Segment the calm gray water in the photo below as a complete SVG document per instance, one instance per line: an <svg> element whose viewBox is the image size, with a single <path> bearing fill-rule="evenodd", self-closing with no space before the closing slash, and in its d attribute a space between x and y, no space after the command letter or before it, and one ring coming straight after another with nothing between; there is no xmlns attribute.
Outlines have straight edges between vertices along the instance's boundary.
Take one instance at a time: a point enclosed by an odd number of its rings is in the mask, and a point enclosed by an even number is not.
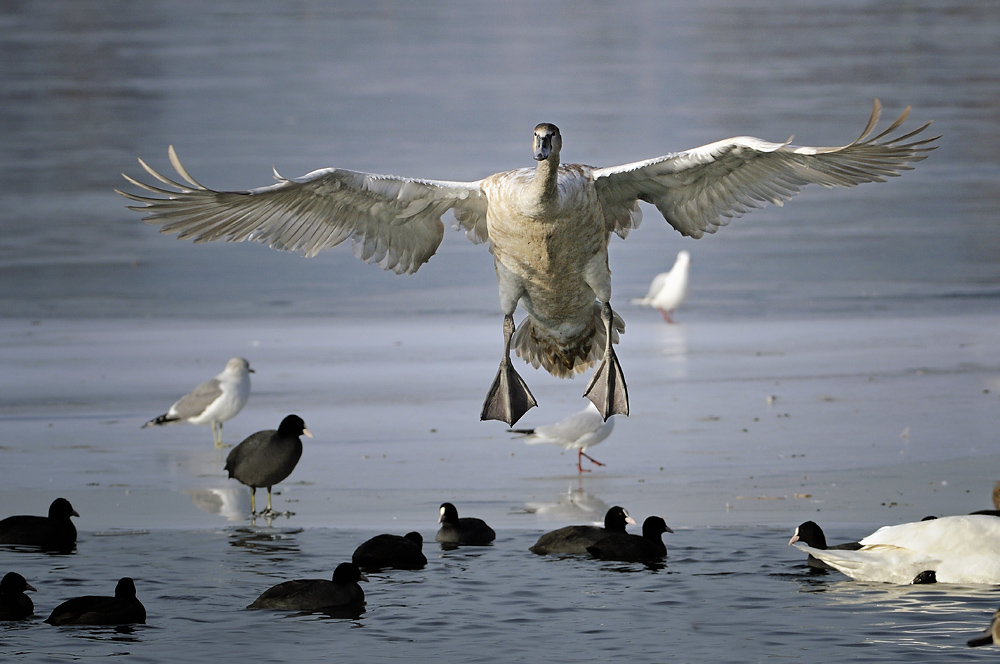
<svg viewBox="0 0 1000 664"><path fill-rule="evenodd" d="M287 177L330 166L437 179L470 180L529 163L530 128L544 120L561 126L567 159L600 166L631 162L741 134L814 145L844 144L859 134L876 96L885 104L883 126L912 104L911 127L932 119L941 147L902 178L849 191L807 191L781 209L763 209L698 242L679 237L647 206L643 226L610 251L617 300L639 295L681 248L691 250L693 286L684 321L737 323L750 319L971 317L1000 310L1000 12L998 3L754 0L595 2L303 2L49 0L0 5L0 317L39 320L62 318L55 335L17 336L29 351L80 366L72 321L96 318L84 335L95 357L115 357L128 318L170 320L152 339L189 322L212 348L191 349L210 377L233 352L212 330L212 320L245 319L247 335L258 334L254 319L321 317L437 317L436 325L498 317L494 271L487 251L450 232L437 257L412 277L401 278L355 260L345 246L308 261L253 245L194 245L157 235L110 190L125 184L118 173L140 174L136 156L167 170L166 147L173 143L191 173L209 187L237 189L269 184L271 163ZM503 529L495 546L434 555L424 572L372 575L364 617L350 621L242 610L260 591L279 580L326 575L372 532L340 529L333 515L330 528L235 529L220 516L218 529L83 532L78 553L64 558L0 549L0 572L16 568L34 584L39 619L0 626L0 659L35 662L104 657L150 662L249 659L319 660L740 662L772 660L925 662L994 660L997 652L964 647L1000 602L995 588L887 587L810 574L798 553L785 545L793 526L681 530L669 538L670 559L663 569L536 557L526 551L538 532ZM41 385L0 406L0 479L18 486L19 449L57 451L24 476L79 477L79 468L100 465L125 486L142 486L151 467L183 488L199 470L174 462L170 447L142 448L168 438L138 437L137 412L154 416L170 403L160 393L189 379L153 340L140 354L165 361L164 373L136 375L109 361L119 402L106 403L99 380ZM40 621L57 602L74 595L110 592L123 573L134 577L150 623L130 630L51 628ZM941 398L927 401L927 419L941 403L968 427L939 445L993 446L996 427ZM685 430L700 432L718 419L729 427L740 388L694 407ZM691 446L767 467L770 457L712 431ZM900 394L876 381L854 395L868 407L889 413ZM325 431L345 432L352 451L375 443L331 406ZM837 457L838 447L804 417L792 420L794 435ZM451 458L438 473L472 482L489 469L462 467ZM284 409L292 388L254 394L257 402ZM893 420L877 440L905 447L899 432L910 422ZM421 410L420 432L459 415ZM899 376L929 374L917 348ZM953 362L993 372L984 341L974 359ZM385 380L409 404L387 358L381 358ZM394 466L377 480L388 486L411 470ZM111 454L91 440L103 436L128 452ZM852 476L860 494L881 480ZM260 384L292 382L276 368ZM867 528L830 534L845 539L867 534ZM79 447L67 428L88 428ZM672 388L684 393L683 364ZM645 476L628 466L622 482ZM89 475L72 488L85 495ZM788 442L775 428L778 452Z"/></svg>
<svg viewBox="0 0 1000 664"><path fill-rule="evenodd" d="M668 538L668 562L658 569L572 557L539 557L527 551L539 533L501 530L494 545L443 552L431 541L424 546L430 563L421 572L389 571L369 576L366 612L357 620L244 609L264 588L286 579L327 577L371 531L242 527L217 530L85 533L74 556L16 553L18 568L39 591L33 594L39 619L0 625L0 655L5 660L64 661L117 656L129 661L230 661L235 655L262 661L419 661L536 662L540 661L719 662L811 661L910 662L993 661L996 652L968 649L964 641L985 625L1000 599L1000 590L987 587L931 586L900 587L849 582L839 575L810 572L799 552L786 545L788 532L765 528L682 529ZM40 622L55 604L73 595L109 593L120 574L132 574L148 615L148 624L131 628L55 628ZM833 537L858 535L831 531ZM2 553L5 564L16 554Z"/></svg>

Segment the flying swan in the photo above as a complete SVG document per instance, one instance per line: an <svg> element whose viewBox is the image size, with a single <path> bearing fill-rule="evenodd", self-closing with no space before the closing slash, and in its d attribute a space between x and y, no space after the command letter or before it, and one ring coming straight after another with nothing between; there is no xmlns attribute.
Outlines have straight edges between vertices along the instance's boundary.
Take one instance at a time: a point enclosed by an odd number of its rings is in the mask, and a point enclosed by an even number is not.
<svg viewBox="0 0 1000 664"><path fill-rule="evenodd" d="M184 182L175 182L138 160L147 173L170 189L149 185L125 175L127 181L153 195L115 191L140 205L128 206L164 232L197 242L250 240L311 257L350 238L355 256L397 273L413 273L434 254L444 236L443 214L451 210L455 224L473 243L487 243L493 255L503 315L504 350L499 369L483 405L481 419L497 419L512 425L537 402L510 362L511 347L524 360L558 377L569 377L601 362L584 392L606 419L614 414L628 415L627 385L613 348L625 323L611 308L611 281L607 251L611 232L624 239L641 221L640 200L655 205L670 225L683 235L698 238L767 203L780 206L808 183L841 187L883 181L927 157L935 138L917 137L930 123L902 135L890 136L907 118L909 108L886 130L870 139L882 109L876 98L869 122L858 139L842 147L800 147L741 136L643 161L605 168L560 163L562 137L557 126L543 122L534 129L533 154L538 166L501 172L474 182L435 181L328 168L289 180L273 172L278 184L237 192L214 191L195 182L170 146L169 160ZM515 331L513 315L519 303L528 314Z"/></svg>

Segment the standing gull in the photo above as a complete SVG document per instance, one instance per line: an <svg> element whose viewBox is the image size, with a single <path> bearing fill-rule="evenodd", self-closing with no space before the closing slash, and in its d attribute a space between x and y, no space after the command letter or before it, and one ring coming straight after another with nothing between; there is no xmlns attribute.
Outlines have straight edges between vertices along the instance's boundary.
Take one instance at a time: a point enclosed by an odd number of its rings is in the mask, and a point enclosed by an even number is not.
<svg viewBox="0 0 1000 664"><path fill-rule="evenodd" d="M504 350L497 374L482 407L481 418L515 423L536 401L508 358L512 347L523 360L558 377L570 377L600 363L584 393L605 417L628 413L627 387L613 348L625 322L612 310L608 244L612 232L623 238L641 222L640 200L654 205L679 233L697 238L766 203L781 205L810 182L827 187L850 187L895 176L926 157L935 138L916 138L928 125L900 135L891 135L908 116L909 108L885 131L870 138L882 110L877 99L867 125L858 139L842 147L801 147L742 136L639 162L605 168L559 163L563 139L557 126L545 122L534 127L532 152L538 166L505 171L474 182L425 180L327 168L291 180L274 173L277 184L239 192L216 192L195 182L170 147L170 162L184 182L174 182L139 160L146 172L170 189L145 184L125 175L127 181L155 195L117 192L139 204L130 208L148 214L143 220L196 242L253 240L309 257L351 238L356 256L397 273L413 273L435 253L445 233L442 216L451 209L456 223L474 243L487 242L494 258L503 317ZM515 330L513 315L519 304L529 314Z"/></svg>
<svg viewBox="0 0 1000 664"><path fill-rule="evenodd" d="M222 447L222 424L232 418L240 412L248 400L251 385L249 374L254 372L247 360L241 357L234 357L228 361L224 370L214 378L199 385L171 406L168 412L145 423L142 428L151 426L185 422L200 425L211 424L215 446Z"/></svg>
<svg viewBox="0 0 1000 664"><path fill-rule="evenodd" d="M551 444L561 446L566 450L578 450L577 472L587 472L582 467L582 458L585 457L597 466L605 465L588 455L583 451L605 440L613 432L614 420L610 418L606 421L591 402L585 409L553 424L545 425L531 429L510 429L511 433L521 434L526 444Z"/></svg>
<svg viewBox="0 0 1000 664"><path fill-rule="evenodd" d="M303 448L300 436L304 434L311 438L312 434L305 426L304 422L298 415L288 415L282 421L277 430L264 430L253 434L244 440L229 453L224 468L229 474L229 478L234 478L251 488L251 512L256 517L255 502L255 493L258 487L266 487L268 492L267 505L262 515L270 516L276 513L272 510L271 498L272 486L286 479L295 468L302 454Z"/></svg>
<svg viewBox="0 0 1000 664"><path fill-rule="evenodd" d="M690 255L688 251L682 250L678 253L674 264L668 272L661 273L655 276L645 297L630 300L631 303L651 307L658 310L669 325L674 323L672 316L674 310L684 302L689 292L689 279Z"/></svg>

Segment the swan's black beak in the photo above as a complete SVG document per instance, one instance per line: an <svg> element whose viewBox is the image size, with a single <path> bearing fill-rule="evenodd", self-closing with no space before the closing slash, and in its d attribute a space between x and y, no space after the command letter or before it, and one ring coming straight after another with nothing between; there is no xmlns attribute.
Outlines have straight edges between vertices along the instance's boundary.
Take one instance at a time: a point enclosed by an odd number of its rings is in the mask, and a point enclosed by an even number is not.
<svg viewBox="0 0 1000 664"><path fill-rule="evenodd" d="M538 161L542 161L547 159L551 153L552 140L550 136L535 136L535 142L534 159Z"/></svg>

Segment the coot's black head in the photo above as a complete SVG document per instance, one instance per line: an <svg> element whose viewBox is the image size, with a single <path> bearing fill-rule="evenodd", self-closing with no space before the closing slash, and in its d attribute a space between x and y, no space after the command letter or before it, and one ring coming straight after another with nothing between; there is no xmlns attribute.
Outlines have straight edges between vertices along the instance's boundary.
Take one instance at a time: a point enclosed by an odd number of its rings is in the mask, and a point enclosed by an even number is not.
<svg viewBox="0 0 1000 664"><path fill-rule="evenodd" d="M458 515L457 508L452 504L447 502L440 505L438 523L453 523L458 521Z"/></svg>
<svg viewBox="0 0 1000 664"><path fill-rule="evenodd" d="M622 506L614 506L609 509L605 516L604 525L605 529L609 531L622 532L626 531L627 524L635 525L635 521Z"/></svg>
<svg viewBox="0 0 1000 664"><path fill-rule="evenodd" d="M824 533L820 526L812 521L807 521L798 526L789 542L790 545L796 542L802 542L815 549L823 550L827 548L827 544Z"/></svg>
<svg viewBox="0 0 1000 664"><path fill-rule="evenodd" d="M307 428L302 418L293 414L285 417L280 424L278 430L279 434L284 437L298 437L302 435L312 438L312 434Z"/></svg>
<svg viewBox="0 0 1000 664"><path fill-rule="evenodd" d="M115 597L119 599L134 599L136 596L136 588L132 578L128 577L122 577L117 584L115 590Z"/></svg>
<svg viewBox="0 0 1000 664"><path fill-rule="evenodd" d="M423 543L423 538L419 532L414 531L408 533L404 535L404 538L411 541L419 548L421 548Z"/></svg>
<svg viewBox="0 0 1000 664"><path fill-rule="evenodd" d="M643 536L647 538L658 540L663 533L673 533L672 529L668 527L663 519L658 516L650 516L643 522Z"/></svg>
<svg viewBox="0 0 1000 664"><path fill-rule="evenodd" d="M74 509L68 500L62 498L58 498L51 503L48 514L49 518L58 519L67 519L71 517L78 517L80 516Z"/></svg>
<svg viewBox="0 0 1000 664"><path fill-rule="evenodd" d="M27 590L36 591L34 587L27 583L26 579L21 575L15 572L8 572L0 581L0 595L14 595L23 593Z"/></svg>
<svg viewBox="0 0 1000 664"><path fill-rule="evenodd" d="M345 562L338 565L333 574L332 581L338 584L343 584L356 583L360 581L368 581L368 579L361 571L357 565Z"/></svg>

